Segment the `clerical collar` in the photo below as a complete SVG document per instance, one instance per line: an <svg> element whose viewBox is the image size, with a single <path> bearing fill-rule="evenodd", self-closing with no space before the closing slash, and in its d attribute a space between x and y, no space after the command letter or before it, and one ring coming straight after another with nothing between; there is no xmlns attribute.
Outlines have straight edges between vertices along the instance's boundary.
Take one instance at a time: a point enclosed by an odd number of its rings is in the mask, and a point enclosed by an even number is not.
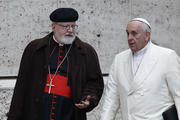
<svg viewBox="0 0 180 120"><path fill-rule="evenodd" d="M151 41L149 41L146 46L138 51L137 50L134 54L133 52L133 56L137 56L142 55L146 52L149 47L151 43Z"/></svg>
<svg viewBox="0 0 180 120"><path fill-rule="evenodd" d="M139 68L145 54L148 48L150 47L151 41L149 41L146 46L142 49L138 51L133 54L133 62L132 60L133 64L133 73L135 76Z"/></svg>
<svg viewBox="0 0 180 120"><path fill-rule="evenodd" d="M65 45L59 42L55 39L54 35L53 34L53 39L57 44L58 42L59 46L62 46Z"/></svg>

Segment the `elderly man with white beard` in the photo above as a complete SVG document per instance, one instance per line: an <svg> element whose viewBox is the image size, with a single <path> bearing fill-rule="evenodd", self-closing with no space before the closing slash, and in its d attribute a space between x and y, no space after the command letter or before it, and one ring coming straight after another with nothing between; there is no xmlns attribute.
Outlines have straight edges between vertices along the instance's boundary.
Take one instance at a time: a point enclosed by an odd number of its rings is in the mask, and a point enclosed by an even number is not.
<svg viewBox="0 0 180 120"><path fill-rule="evenodd" d="M23 54L21 62L18 76L12 100L10 109L8 115L8 120L86 120L86 112L90 111L97 106L102 94L104 85L101 71L97 54L93 47L87 43L80 40L76 35L77 26L76 22L79 16L76 10L72 8L58 8L50 14L50 19L52 22L52 33L51 33L43 38L32 41L26 48Z"/></svg>

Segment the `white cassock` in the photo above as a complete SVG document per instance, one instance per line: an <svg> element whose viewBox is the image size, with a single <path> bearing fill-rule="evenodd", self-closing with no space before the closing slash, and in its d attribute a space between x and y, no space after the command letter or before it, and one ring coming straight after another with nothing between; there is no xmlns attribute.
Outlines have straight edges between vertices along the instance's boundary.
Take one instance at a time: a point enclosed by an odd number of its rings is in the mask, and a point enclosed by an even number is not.
<svg viewBox="0 0 180 120"><path fill-rule="evenodd" d="M114 120L118 108L120 108L122 113L122 120L163 120L162 113L175 103L177 110L179 118L180 116L180 59L177 54L173 50L166 48L160 47L150 42L145 48L141 54L142 55L133 58L133 55L130 49L127 50L116 55L111 68L108 81L104 93L104 103L102 107L101 120Z"/></svg>

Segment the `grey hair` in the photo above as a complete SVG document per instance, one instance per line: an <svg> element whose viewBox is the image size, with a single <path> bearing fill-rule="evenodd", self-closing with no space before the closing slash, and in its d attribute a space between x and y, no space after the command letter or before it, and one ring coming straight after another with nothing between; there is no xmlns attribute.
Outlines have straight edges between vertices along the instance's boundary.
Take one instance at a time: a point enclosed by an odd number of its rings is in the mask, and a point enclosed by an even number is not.
<svg viewBox="0 0 180 120"><path fill-rule="evenodd" d="M147 24L142 22L141 26L143 31L146 32L150 32L151 34L151 29Z"/></svg>
<svg viewBox="0 0 180 120"><path fill-rule="evenodd" d="M151 29L147 24L142 22L141 27L144 33L150 32L151 34ZM149 37L148 41L149 41L151 37Z"/></svg>

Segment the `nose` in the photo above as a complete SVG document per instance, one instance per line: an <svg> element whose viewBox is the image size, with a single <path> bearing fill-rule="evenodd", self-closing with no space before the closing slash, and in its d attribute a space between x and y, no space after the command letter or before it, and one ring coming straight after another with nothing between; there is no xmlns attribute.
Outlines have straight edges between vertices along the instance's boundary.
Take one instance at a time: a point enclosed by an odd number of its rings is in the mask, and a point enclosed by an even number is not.
<svg viewBox="0 0 180 120"><path fill-rule="evenodd" d="M134 37L130 34L127 35L128 41L131 41L133 38Z"/></svg>
<svg viewBox="0 0 180 120"><path fill-rule="evenodd" d="M68 30L67 28L68 33L69 32L73 32L74 30L70 25Z"/></svg>

